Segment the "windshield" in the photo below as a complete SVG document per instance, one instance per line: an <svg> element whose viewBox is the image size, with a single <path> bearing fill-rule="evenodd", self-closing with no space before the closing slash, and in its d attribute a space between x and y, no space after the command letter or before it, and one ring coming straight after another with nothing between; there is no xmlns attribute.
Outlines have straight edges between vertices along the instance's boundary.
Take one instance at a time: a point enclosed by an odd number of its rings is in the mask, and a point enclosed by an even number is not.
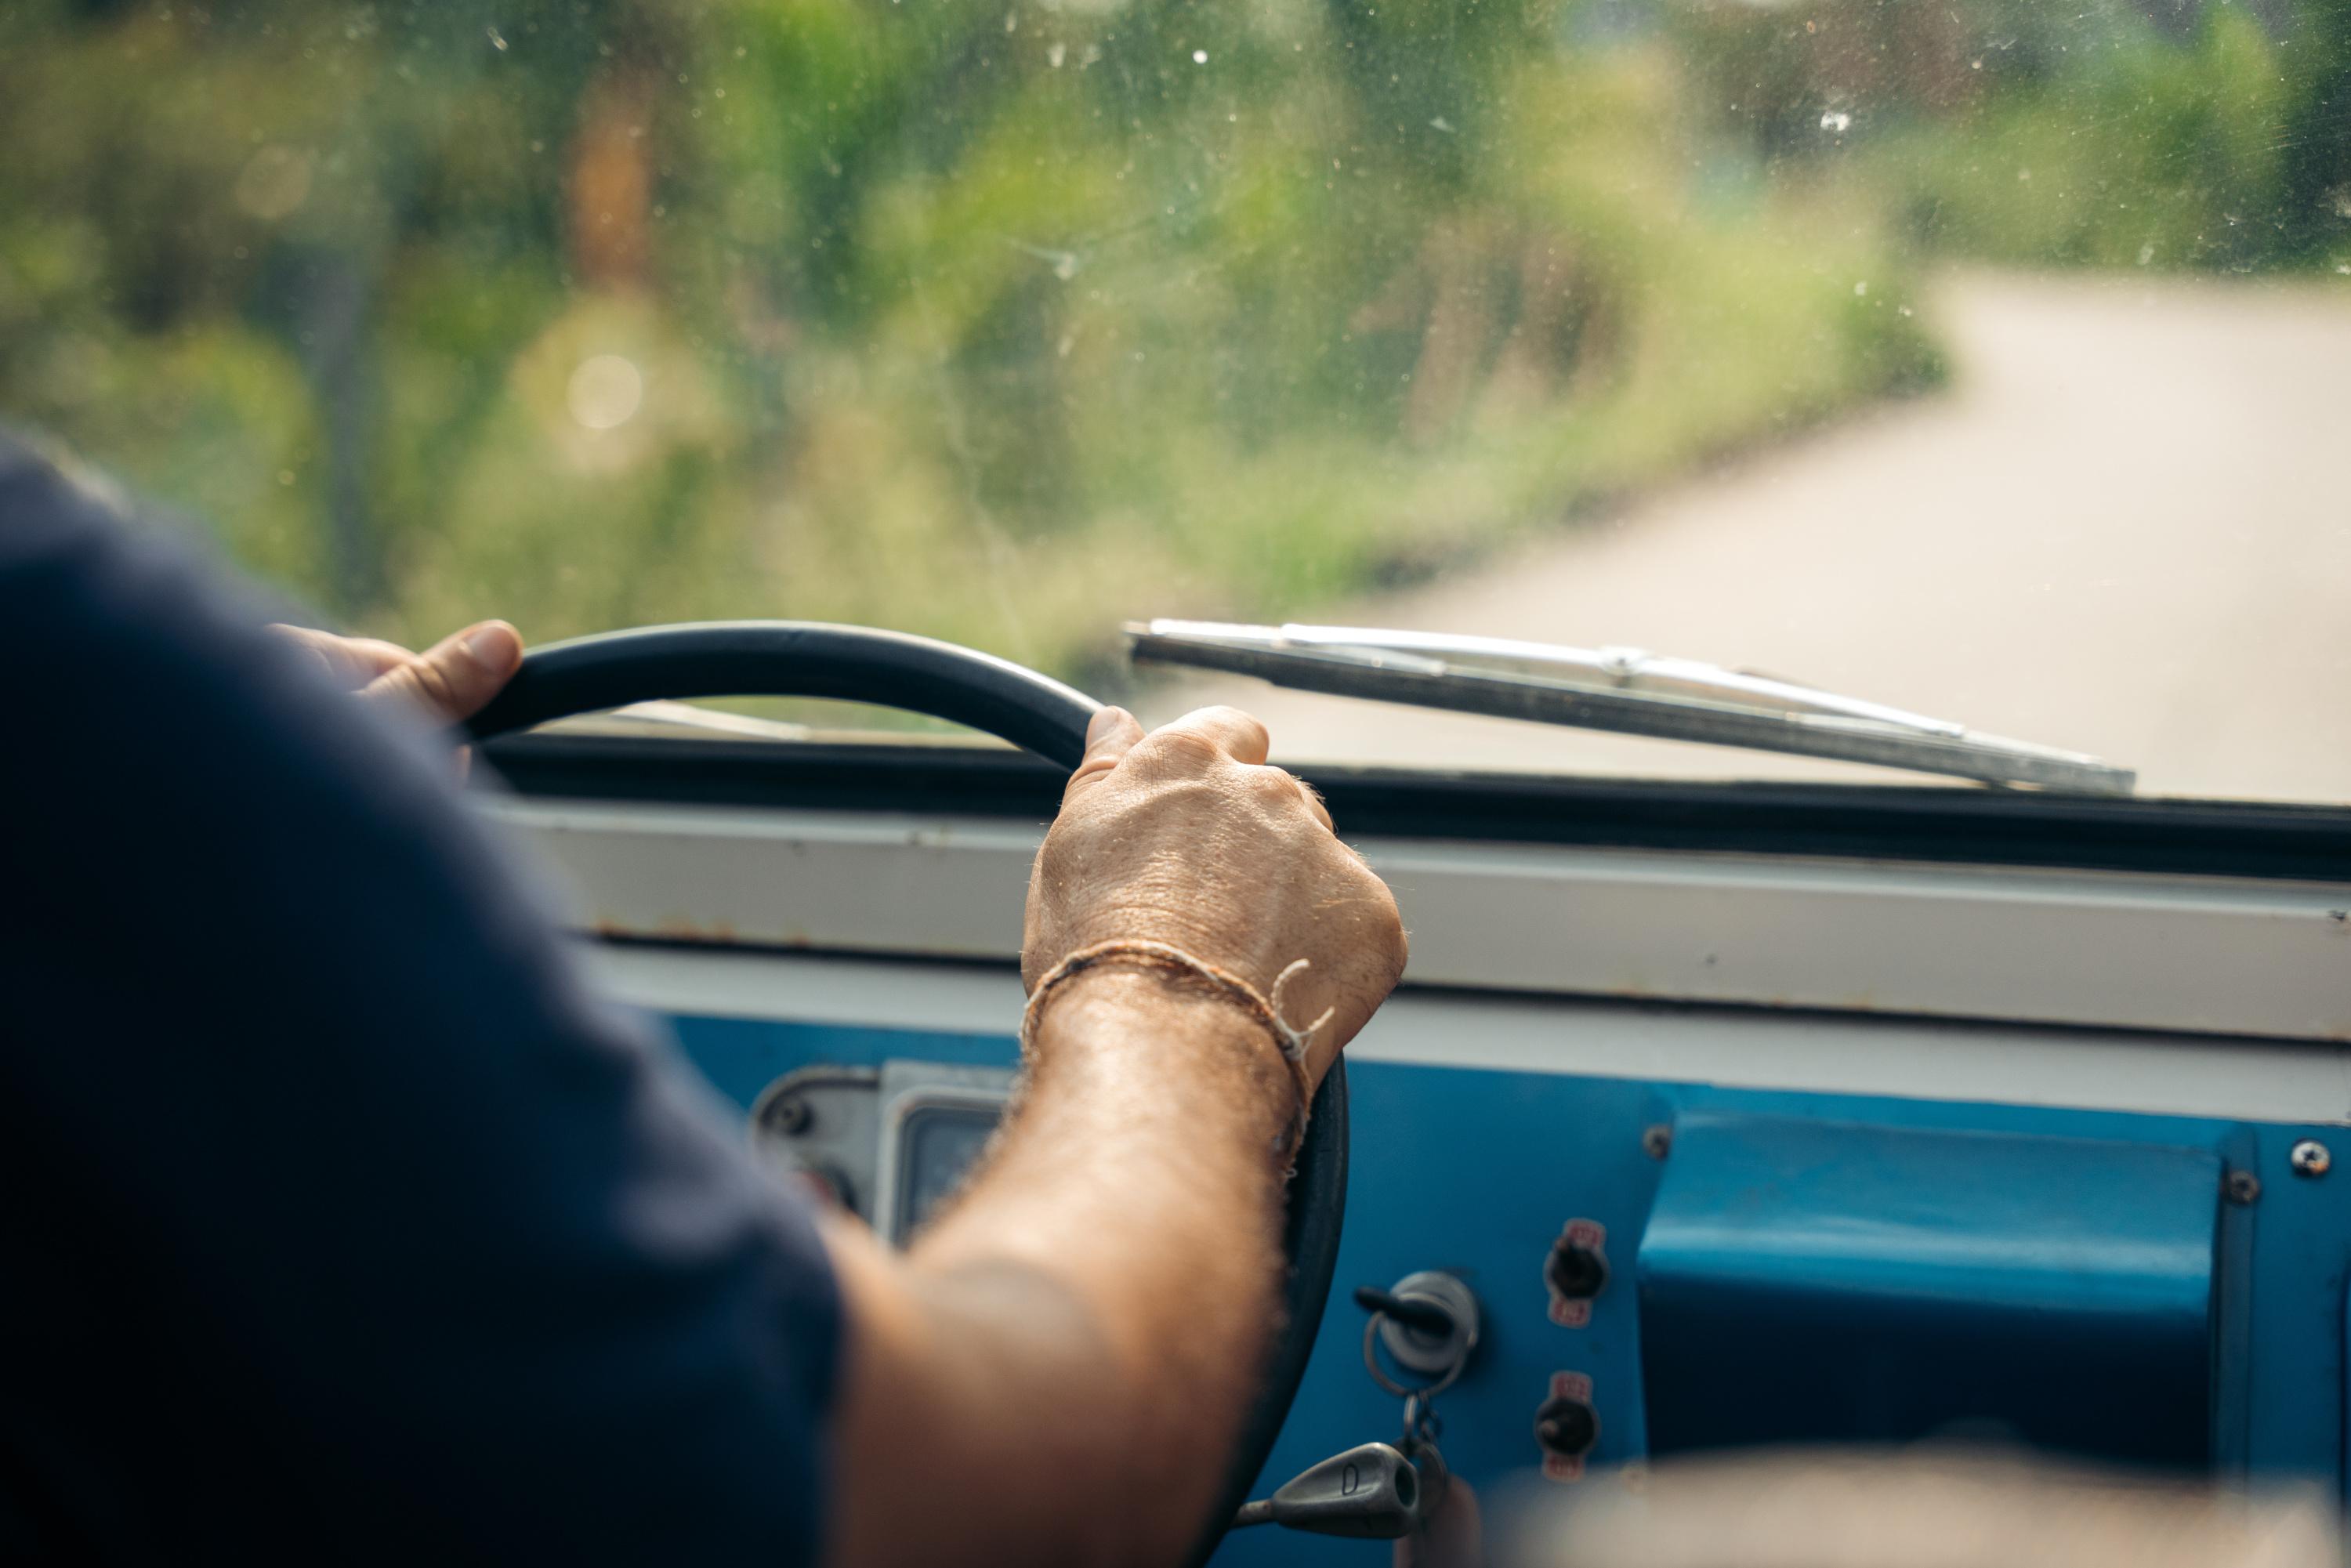
<svg viewBox="0 0 2351 1568"><path fill-rule="evenodd" d="M1276 690L1240 675L1130 667L1120 626L1157 618L1319 622L1648 651L1812 685L2134 768L2144 792L2351 800L2351 8L2327 0L2098 0L2056 9L2020 0L792 0L248 5L19 0L0 23L0 415L113 471L328 619L411 643L498 613L536 641L659 621L777 616L890 625L990 649L1163 716L1210 698L1260 711L1284 758L1732 777L1899 778L1855 765Z"/></svg>

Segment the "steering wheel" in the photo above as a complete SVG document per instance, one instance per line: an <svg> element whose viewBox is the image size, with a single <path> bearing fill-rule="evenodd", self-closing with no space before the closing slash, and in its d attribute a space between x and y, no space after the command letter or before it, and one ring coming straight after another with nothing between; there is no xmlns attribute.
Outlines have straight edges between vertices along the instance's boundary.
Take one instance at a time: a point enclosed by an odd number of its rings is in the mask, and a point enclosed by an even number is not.
<svg viewBox="0 0 2351 1568"><path fill-rule="evenodd" d="M468 727L478 741L553 720L645 700L754 695L839 699L908 710L966 725L1020 746L1066 769L1082 758L1086 727L1100 704L1071 688L1010 662L949 643L893 632L809 622L743 622L667 626L594 635L529 651L508 686ZM1282 1238L1285 1269L1278 1342L1217 1498L1190 1558L1196 1564L1211 1554L1270 1453L1302 1377L1332 1283L1343 1218L1348 1157L1348 1103L1343 1066L1335 1061L1321 1083L1287 1197Z"/></svg>

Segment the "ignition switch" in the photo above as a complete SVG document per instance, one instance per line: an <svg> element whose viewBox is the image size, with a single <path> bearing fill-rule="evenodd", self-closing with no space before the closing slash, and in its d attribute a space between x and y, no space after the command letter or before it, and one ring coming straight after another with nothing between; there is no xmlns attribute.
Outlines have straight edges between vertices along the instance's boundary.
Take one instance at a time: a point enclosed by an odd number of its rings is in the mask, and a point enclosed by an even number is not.
<svg viewBox="0 0 2351 1568"><path fill-rule="evenodd" d="M1373 1334L1399 1366L1428 1381L1431 1395L1456 1380L1478 1345L1480 1325L1477 1299L1468 1285L1452 1274L1438 1270L1424 1270L1406 1275L1386 1291L1363 1286L1354 1292L1357 1303L1374 1315L1364 1341L1366 1360L1379 1377L1372 1354ZM1400 1397L1406 1390L1382 1383Z"/></svg>
<svg viewBox="0 0 2351 1568"><path fill-rule="evenodd" d="M1364 1443L1308 1469L1266 1499L1244 1503L1232 1521L1234 1529L1270 1522L1291 1529L1343 1537L1399 1539L1411 1534L1442 1506L1450 1476L1436 1443L1439 1426L1431 1401L1459 1377L1479 1341L1479 1312L1475 1295L1462 1281L1443 1271L1426 1270L1407 1275L1388 1291L1364 1285L1354 1291L1355 1301L1371 1314L1363 1343L1365 1365L1375 1384L1404 1400L1404 1433L1397 1443ZM1405 1376L1422 1380L1408 1387L1383 1369L1377 1350L1383 1345Z"/></svg>

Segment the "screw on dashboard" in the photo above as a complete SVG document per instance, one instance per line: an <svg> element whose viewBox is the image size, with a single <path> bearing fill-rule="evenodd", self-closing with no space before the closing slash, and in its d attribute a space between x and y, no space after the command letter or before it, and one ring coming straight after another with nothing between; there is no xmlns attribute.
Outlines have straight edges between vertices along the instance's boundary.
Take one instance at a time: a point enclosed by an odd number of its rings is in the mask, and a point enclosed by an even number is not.
<svg viewBox="0 0 2351 1568"><path fill-rule="evenodd" d="M2314 1179L2325 1175L2331 1168L2331 1154L2327 1146L2314 1139L2303 1139L2293 1145L2289 1156L2290 1166L2296 1176Z"/></svg>
<svg viewBox="0 0 2351 1568"><path fill-rule="evenodd" d="M2252 1171L2231 1170L2225 1176L2223 1190L2227 1200L2237 1206L2250 1206L2261 1197L2262 1185L2258 1177Z"/></svg>
<svg viewBox="0 0 2351 1568"><path fill-rule="evenodd" d="M1646 1128L1641 1136L1641 1145L1645 1153L1652 1158L1660 1159L1666 1158L1671 1148L1673 1132L1669 1124L1656 1124Z"/></svg>

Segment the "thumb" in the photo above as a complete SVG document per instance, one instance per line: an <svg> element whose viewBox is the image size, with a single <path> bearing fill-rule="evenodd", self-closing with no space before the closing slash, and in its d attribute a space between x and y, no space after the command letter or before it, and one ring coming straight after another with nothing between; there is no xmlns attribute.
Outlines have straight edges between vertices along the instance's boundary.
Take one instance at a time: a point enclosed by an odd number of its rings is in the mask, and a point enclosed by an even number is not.
<svg viewBox="0 0 2351 1568"><path fill-rule="evenodd" d="M513 627L501 621L489 621L453 635L371 683L361 695L370 699L409 706L439 726L455 725L475 715L498 693L520 665L522 641Z"/></svg>
<svg viewBox="0 0 2351 1568"><path fill-rule="evenodd" d="M1072 774L1065 790L1065 806L1115 768L1132 747L1144 737L1144 730L1130 712L1115 706L1099 708L1089 725L1084 756Z"/></svg>

